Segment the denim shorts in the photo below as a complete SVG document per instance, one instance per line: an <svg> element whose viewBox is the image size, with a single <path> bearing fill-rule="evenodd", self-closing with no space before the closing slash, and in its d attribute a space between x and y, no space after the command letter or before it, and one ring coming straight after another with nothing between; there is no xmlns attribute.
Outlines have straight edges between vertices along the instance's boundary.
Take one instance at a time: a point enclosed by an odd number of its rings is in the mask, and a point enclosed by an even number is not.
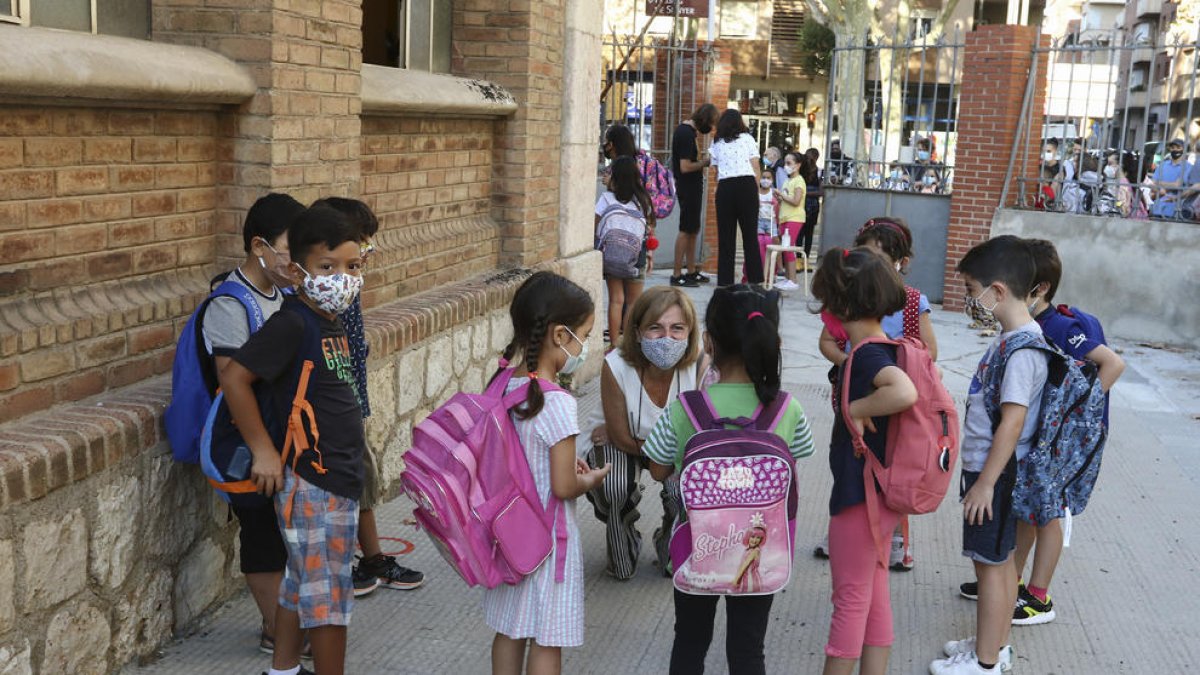
<svg viewBox="0 0 1200 675"><path fill-rule="evenodd" d="M1016 520L1012 507L1012 495L1014 483L1013 473L1006 471L997 479L992 500L992 519L986 519L982 525L971 525L964 518L963 525L963 555L977 562L989 565L1000 565L1008 561L1015 548L1016 538ZM960 498L964 496L979 478L980 473L976 472L962 471Z"/></svg>

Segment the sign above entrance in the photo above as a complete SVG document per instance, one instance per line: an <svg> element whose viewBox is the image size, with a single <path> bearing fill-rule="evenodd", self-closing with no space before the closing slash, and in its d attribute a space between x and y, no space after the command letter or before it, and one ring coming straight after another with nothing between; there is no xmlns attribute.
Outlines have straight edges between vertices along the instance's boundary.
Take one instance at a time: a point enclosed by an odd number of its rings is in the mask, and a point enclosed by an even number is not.
<svg viewBox="0 0 1200 675"><path fill-rule="evenodd" d="M676 4L679 3L678 16L685 18L707 18L709 14L709 0L645 0L645 11L647 15L674 16L676 12Z"/></svg>

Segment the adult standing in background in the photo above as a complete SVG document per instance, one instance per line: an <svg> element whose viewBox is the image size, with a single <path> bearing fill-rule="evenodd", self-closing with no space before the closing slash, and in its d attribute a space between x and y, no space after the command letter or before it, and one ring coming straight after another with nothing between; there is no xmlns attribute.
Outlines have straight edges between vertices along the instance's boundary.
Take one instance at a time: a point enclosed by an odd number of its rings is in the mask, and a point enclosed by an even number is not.
<svg viewBox="0 0 1200 675"><path fill-rule="evenodd" d="M750 134L739 111L729 108L721 116L717 124L716 137L710 150L711 164L717 168L718 176L716 203L718 238L718 286L733 285L736 251L736 239L739 229L742 236L747 282L760 285L764 280L762 259L757 244L758 184L761 172L758 144Z"/></svg>
<svg viewBox="0 0 1200 675"><path fill-rule="evenodd" d="M672 286L696 287L701 283L707 283L710 279L701 273L696 258L696 240L700 229L702 208L705 199L703 169L712 164L709 158L701 159L698 140L700 136L712 133L718 118L718 111L715 105L707 103L698 108L689 119L682 122L675 130L672 142L672 169L676 184L676 198L680 213L679 232L674 251L674 267L670 282ZM690 271L684 274L685 267Z"/></svg>

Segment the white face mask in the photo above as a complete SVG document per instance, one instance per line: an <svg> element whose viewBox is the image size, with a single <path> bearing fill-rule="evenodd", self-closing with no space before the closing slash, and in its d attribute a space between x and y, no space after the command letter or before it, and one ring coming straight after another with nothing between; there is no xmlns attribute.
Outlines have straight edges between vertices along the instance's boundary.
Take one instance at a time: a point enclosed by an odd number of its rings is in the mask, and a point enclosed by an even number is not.
<svg viewBox="0 0 1200 675"><path fill-rule="evenodd" d="M788 175L794 175L799 167L795 164L791 165L785 166L785 170Z"/></svg>
<svg viewBox="0 0 1200 675"><path fill-rule="evenodd" d="M563 345L558 346L568 357L565 363L559 370L559 374L570 375L577 371L583 364L586 360L588 353L588 345L577 337L570 329L564 326L564 329L570 334L573 339L581 345L581 349L579 354L572 355Z"/></svg>
<svg viewBox="0 0 1200 675"><path fill-rule="evenodd" d="M1105 167L1104 172L1105 176L1109 178L1115 178L1117 175L1117 167L1109 165Z"/></svg>
<svg viewBox="0 0 1200 675"><path fill-rule="evenodd" d="M1047 162L1056 160L1056 154L1052 151L1046 151L1044 154L1044 158Z"/></svg>

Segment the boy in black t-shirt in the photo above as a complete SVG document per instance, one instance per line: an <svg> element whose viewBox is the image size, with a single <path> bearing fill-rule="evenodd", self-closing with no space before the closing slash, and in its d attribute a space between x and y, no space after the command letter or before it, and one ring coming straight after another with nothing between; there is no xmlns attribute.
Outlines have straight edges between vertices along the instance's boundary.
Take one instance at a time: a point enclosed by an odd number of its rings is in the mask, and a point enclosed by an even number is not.
<svg viewBox="0 0 1200 675"><path fill-rule="evenodd" d="M219 378L231 413L253 455L251 477L262 494L275 497L276 509L289 556L276 615L276 648L270 675L295 675L300 672L301 629L309 629L316 671L324 675L343 673L346 636L353 596L351 573L361 492L365 437L346 335L337 315L353 302L362 286L360 232L342 213L321 205L302 212L289 229L290 270L297 281L297 292L234 356ZM259 380L269 387L277 419L288 419L299 381L308 380L303 400L310 406L299 427L290 429L296 442L280 449L266 429L253 386Z"/></svg>

